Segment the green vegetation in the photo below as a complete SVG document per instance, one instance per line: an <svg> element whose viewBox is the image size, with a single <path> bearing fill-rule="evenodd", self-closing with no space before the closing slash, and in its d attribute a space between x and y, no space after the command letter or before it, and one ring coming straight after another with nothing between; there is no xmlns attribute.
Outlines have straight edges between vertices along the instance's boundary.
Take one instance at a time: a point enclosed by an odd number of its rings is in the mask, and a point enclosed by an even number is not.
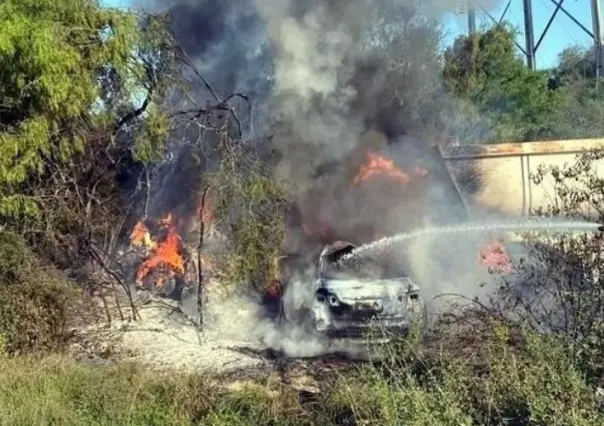
<svg viewBox="0 0 604 426"><path fill-rule="evenodd" d="M228 249L220 273L225 284L231 287L238 286L244 283L250 283L255 289L262 289L279 276L278 262L285 233L284 215L288 204L287 194L285 185L274 178L270 169L252 153L246 153L243 147L235 145L225 134L220 147L222 160L219 169L207 178L217 218L221 222L221 229L225 230L227 239L233 243Z"/></svg>
<svg viewBox="0 0 604 426"><path fill-rule="evenodd" d="M0 3L0 146L0 223L13 229L55 262L71 265L77 256L75 248L85 238L107 239L112 226L123 214L118 198L117 176L161 155L166 126L161 104L171 74L170 39L159 17L142 16L101 8L92 0L31 1L11 0ZM126 126L130 136L123 135Z"/></svg>
<svg viewBox="0 0 604 426"><path fill-rule="evenodd" d="M69 337L69 308L77 305L78 288L63 275L50 266L41 265L39 260L17 235L4 231L0 236L0 346L4 353L24 353L40 350L53 350L62 349Z"/></svg>
<svg viewBox="0 0 604 426"><path fill-rule="evenodd" d="M515 33L506 26L496 26L486 31L471 36L458 38L452 47L445 52L444 81L449 91L459 98L470 101L476 108L483 119L491 122L491 134L486 136L492 141L513 141L542 139L551 137L554 131L552 119L560 101L558 92L548 89L548 71L531 71L525 65L523 59L519 57L514 45Z"/></svg>
<svg viewBox="0 0 604 426"><path fill-rule="evenodd" d="M149 60L142 60L153 54L149 32L139 30L136 20L136 16L99 8L94 1L86 0L63 0L58 2L44 1L6 1L1 4L0 56L3 67L0 71L0 85L2 96L0 188L0 210L4 215L33 212L38 206L25 194L20 193L21 184L48 171L48 160L62 167L77 154L82 153L91 142L87 133L91 128L113 128L132 105L133 96L153 83L147 76ZM150 114L152 126L157 126L154 114ZM99 109L93 107L101 102Z"/></svg>
<svg viewBox="0 0 604 426"><path fill-rule="evenodd" d="M447 91L462 101L462 109L470 107L473 114L478 114L482 125L476 129L476 134L466 134L464 140L471 142L505 142L590 137L601 136L604 130L602 118L602 91L596 91L595 72L595 62L592 51L571 47L561 52L559 65L555 69L531 71L524 64L524 59L514 46L515 31L504 23L467 37L461 35L444 54L443 80Z"/></svg>
<svg viewBox="0 0 604 426"><path fill-rule="evenodd" d="M520 280L502 282L494 305L465 311L449 323L440 323L420 338L398 341L383 348L375 362L321 372L318 395L308 396L274 376L232 388L222 386L226 379L207 376L152 372L131 364L87 365L68 356L71 330L89 309L82 295L98 292L119 274L106 263L138 213L132 205L141 200L142 177L164 154L166 139L179 115L217 136L219 165L211 174L198 179L209 186L218 226L229 243L219 271L224 283L262 288L278 275L277 264L283 240L290 187L273 176L272 159L260 158L231 132L233 123L214 129L201 118L206 109L168 114L168 94L181 89L182 76L175 62L179 55L164 17L104 9L92 0L6 0L0 3L0 425L571 425L604 425L604 407L596 389L604 384L604 321L601 271L603 242L602 236L536 238L527 236L533 259L518 266ZM468 143L604 136L604 89L595 81L593 51L565 50L555 70L528 71L514 47L512 28L502 24L457 41L442 55L438 50L439 26L408 10L383 16L382 42L366 65L368 75L385 71L378 95L374 86L359 83L358 103L372 99L385 107L373 121L398 121L420 135L444 134ZM535 180L554 179L559 204L543 214L584 216L587 207L603 213L604 183L594 172L594 161L604 158L604 152L588 152L564 169L541 170ZM547 307L530 302L536 293L549 295ZM224 101L213 107L228 116L231 111ZM405 25L390 25L404 18Z"/></svg>
<svg viewBox="0 0 604 426"><path fill-rule="evenodd" d="M280 383L278 377L272 376L258 382L243 382L229 389L219 385L220 380L192 375L151 373L133 365L87 366L60 356L37 358L23 357L3 360L0 364L0 424L14 426L57 424L84 425L331 425L507 425L600 425L604 420L604 411L592 388L586 385L567 348L559 339L522 334L502 325L493 325L491 331L478 338L471 333L453 332L435 348L402 342L388 350L384 361L320 374L320 393L302 400L293 387ZM461 345L472 341L471 350Z"/></svg>

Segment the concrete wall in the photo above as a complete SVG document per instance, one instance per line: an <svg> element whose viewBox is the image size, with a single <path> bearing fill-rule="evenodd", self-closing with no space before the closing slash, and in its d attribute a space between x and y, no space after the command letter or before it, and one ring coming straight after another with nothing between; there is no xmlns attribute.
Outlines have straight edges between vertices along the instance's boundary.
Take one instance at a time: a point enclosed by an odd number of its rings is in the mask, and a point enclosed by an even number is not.
<svg viewBox="0 0 604 426"><path fill-rule="evenodd" d="M441 153L454 178L460 180L459 170L467 165L477 170L482 179L479 189L473 194L461 189L462 195L471 216L479 216L485 212L517 217L525 215L532 209L549 206L556 201L552 181L545 181L537 186L530 179L531 174L536 173L540 164L558 166L562 168L565 164L572 165L575 161L576 155L585 149L604 148L604 139L589 139L583 140L547 141L539 142L452 146L441 148ZM597 169L600 176L604 179L604 161L600 161ZM463 187L458 181L458 186Z"/></svg>

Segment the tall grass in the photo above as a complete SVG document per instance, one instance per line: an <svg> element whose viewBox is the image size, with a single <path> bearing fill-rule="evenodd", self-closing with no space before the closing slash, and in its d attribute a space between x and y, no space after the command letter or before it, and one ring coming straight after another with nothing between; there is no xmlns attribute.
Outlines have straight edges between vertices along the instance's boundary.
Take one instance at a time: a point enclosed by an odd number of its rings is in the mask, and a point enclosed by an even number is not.
<svg viewBox="0 0 604 426"><path fill-rule="evenodd" d="M512 343L509 330L498 325L490 335L485 335L471 348L434 347L406 340L387 347L379 359L345 372L337 371L321 376L321 392L314 398L301 398L299 393L275 377L259 382L245 382L236 387L225 387L221 381L204 376L152 372L131 364L104 366L83 365L62 356L3 358L0 362L0 425L142 425L355 425L535 425L594 426L604 424L604 412L601 404L578 370L567 346L554 338L531 335L522 336L522 344Z"/></svg>

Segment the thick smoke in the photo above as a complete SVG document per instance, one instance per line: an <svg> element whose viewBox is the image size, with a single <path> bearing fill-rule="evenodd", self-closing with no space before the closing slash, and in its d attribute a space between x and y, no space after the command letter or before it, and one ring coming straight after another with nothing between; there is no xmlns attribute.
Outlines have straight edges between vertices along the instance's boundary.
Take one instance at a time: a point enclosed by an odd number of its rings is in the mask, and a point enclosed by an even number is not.
<svg viewBox="0 0 604 426"><path fill-rule="evenodd" d="M386 109L377 98L382 95L384 87L375 87L375 80L383 79L385 75L376 68L388 66L373 56L378 47L372 39L376 26L389 24L384 19L386 3L394 11L405 13L405 2L363 1L282 1L277 7L272 0L256 0L257 9L266 24L267 34L274 53L274 84L269 101L265 106L274 124L281 132L277 136L277 143L286 154L279 170L282 176L297 183L303 189L314 185L316 169L322 164L344 160L358 145L359 139L368 125L367 121L376 115L376 107Z"/></svg>
<svg viewBox="0 0 604 426"><path fill-rule="evenodd" d="M281 156L276 175L289 181L301 211L300 228L309 222L334 228L335 237L348 239L358 244L375 237L376 227L383 234L400 232L414 227L465 220L461 213L453 213L452 202L444 195L451 194L447 173L427 147L439 142L437 130L444 120L443 110L455 117L449 121L460 121L452 107L456 102L446 96L440 81L438 47L440 40L436 21L445 14L459 10L459 1L449 0L414 1L407 0L235 0L218 2L207 0L153 0L145 5L171 13L177 40L194 62L197 68L222 96L241 91L250 96L253 106L251 111L243 107L238 109L244 123L245 136L253 138L271 133ZM385 153L408 171L419 161L428 169L429 180L417 184L417 191L402 195L390 186L378 186L367 189L351 188L351 179L360 166L368 149ZM441 280L451 276L449 267L439 262L448 255L435 257L438 241L413 246L408 260L410 268L427 284L425 297L429 298L443 291L464 292L459 284ZM475 266L476 247L474 243L465 246L457 245L456 256L466 257ZM284 342L282 332L273 330L266 335L271 340ZM199 101L207 100L209 96L201 84L195 98ZM307 344L284 348L291 354L308 349ZM494 4L483 4L487 9Z"/></svg>
<svg viewBox="0 0 604 426"><path fill-rule="evenodd" d="M201 72L222 97L235 91L247 93L252 101L252 111L240 104L238 111L245 126L245 136L253 138L271 134L282 157L277 169L278 176L294 184L299 204L324 222L352 229L376 221L375 211L365 208L361 215L358 206L363 204L364 192L349 189L352 172L359 168L367 148L386 149L398 159L416 157L417 145L424 148L439 141L431 130L437 126L447 97L440 85L440 59L437 54L441 36L435 21L445 14L459 9L459 2L452 0L433 0L421 2L414 0L236 0L225 2L202 0L151 0L145 5L171 13L176 39ZM386 193L382 200L371 200L372 204L391 208L392 193ZM199 102L209 98L206 88L201 83L195 97ZM367 136L366 130L376 130L385 136L386 141ZM403 219L392 228L383 231L398 231Z"/></svg>

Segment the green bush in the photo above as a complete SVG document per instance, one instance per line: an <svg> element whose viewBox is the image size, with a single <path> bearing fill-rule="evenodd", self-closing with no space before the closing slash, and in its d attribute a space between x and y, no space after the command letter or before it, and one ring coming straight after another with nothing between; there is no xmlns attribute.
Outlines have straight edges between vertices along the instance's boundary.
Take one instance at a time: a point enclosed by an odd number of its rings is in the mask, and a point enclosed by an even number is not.
<svg viewBox="0 0 604 426"><path fill-rule="evenodd" d="M596 425L604 424L604 413L593 388L588 385L576 363L571 347L558 337L537 335L527 332L512 332L507 326L494 324L491 329L477 335L476 330L453 333L432 348L421 344L411 347L404 342L389 348L382 362L362 366L354 376L341 376L333 387L330 396L330 405L350 410L357 424L404 425Z"/></svg>
<svg viewBox="0 0 604 426"><path fill-rule="evenodd" d="M256 155L230 145L230 140L222 142L228 146L222 148L222 160L219 169L209 177L210 190L221 232L228 238L229 246L224 258L219 262L222 266L219 272L224 283L228 285L251 284L256 288L264 288L274 279L278 278L277 261L281 253L285 232L285 211L287 207L287 192L284 184L274 177L273 172L263 160L259 159Z"/></svg>
<svg viewBox="0 0 604 426"><path fill-rule="evenodd" d="M58 350L65 344L69 336L68 329L70 314L76 305L77 288L55 269L40 264L34 255L29 251L22 238L12 233L4 232L0 234L0 335L2 339L4 351L10 353L23 353L42 349L47 350Z"/></svg>

